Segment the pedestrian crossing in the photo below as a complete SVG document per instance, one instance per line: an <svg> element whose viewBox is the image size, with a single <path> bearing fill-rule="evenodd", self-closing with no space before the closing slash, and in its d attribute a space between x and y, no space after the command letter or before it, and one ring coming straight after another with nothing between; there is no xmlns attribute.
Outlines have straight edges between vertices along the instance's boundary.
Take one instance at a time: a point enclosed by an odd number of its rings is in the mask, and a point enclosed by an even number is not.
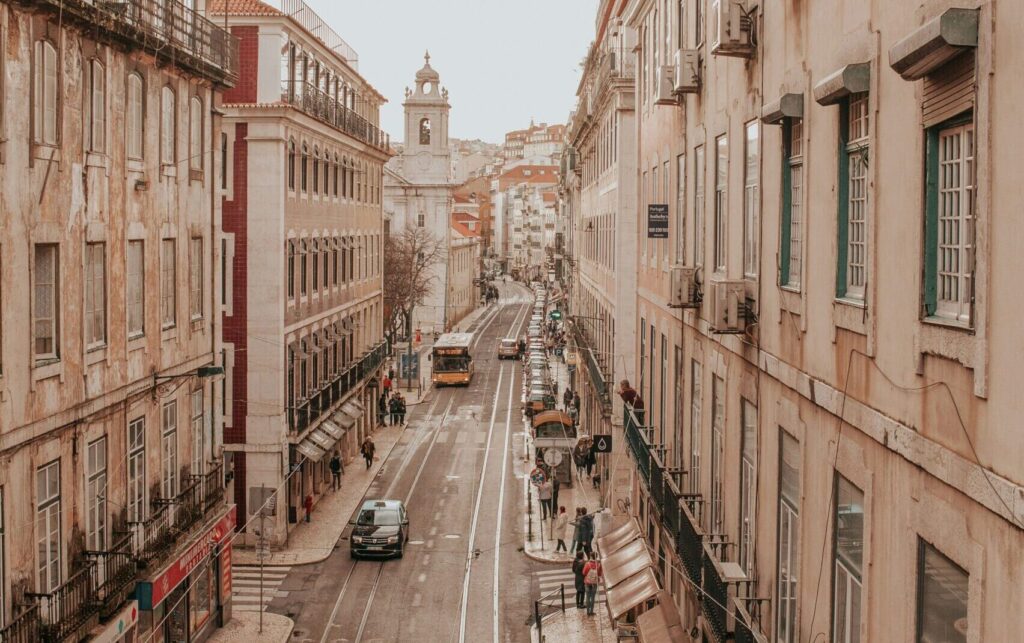
<svg viewBox="0 0 1024 643"><path fill-rule="evenodd" d="M563 583L565 587L566 608L576 605L576 596L574 575L570 567L533 572L539 586L539 597L559 589ZM605 602L605 593L603 585L600 585L595 599L595 603Z"/></svg>
<svg viewBox="0 0 1024 643"><path fill-rule="evenodd" d="M291 569L291 566L263 566L263 584L262 603L260 599L260 567L256 565L232 565L233 609L237 611L265 611L270 602L275 598L287 597L289 592L279 589Z"/></svg>

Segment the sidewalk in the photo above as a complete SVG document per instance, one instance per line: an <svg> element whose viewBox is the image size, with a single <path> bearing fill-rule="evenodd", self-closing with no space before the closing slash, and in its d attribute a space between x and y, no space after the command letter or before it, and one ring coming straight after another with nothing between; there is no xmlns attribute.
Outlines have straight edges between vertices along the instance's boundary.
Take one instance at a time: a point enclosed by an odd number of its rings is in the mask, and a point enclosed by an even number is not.
<svg viewBox="0 0 1024 643"><path fill-rule="evenodd" d="M531 627L531 641L537 643L551 642L564 643L592 643L596 641L615 641L615 631L608 616L607 610L604 605L595 608L595 616L587 616L585 610L576 609L574 605L567 608L565 612L558 611L542 620L542 627L540 631L535 627Z"/></svg>
<svg viewBox="0 0 1024 643"><path fill-rule="evenodd" d="M285 566L309 564L322 561L329 557L346 526L362 500L366 490L374 480L403 431L403 427L390 426L377 429L372 435L378 455L369 471L360 456L346 466L342 477L341 488L337 491L329 492L315 505L310 523L300 522L294 526L284 547L273 551L263 562L268 566ZM233 551L234 565L259 565L255 550L238 548Z"/></svg>
<svg viewBox="0 0 1024 643"><path fill-rule="evenodd" d="M262 643L286 643L291 637L294 626L294 622L288 617L268 612L263 612L263 632L259 632L259 612L246 612L237 610L233 612L231 620L222 628L216 629L207 640L211 643L251 643L255 641Z"/></svg>

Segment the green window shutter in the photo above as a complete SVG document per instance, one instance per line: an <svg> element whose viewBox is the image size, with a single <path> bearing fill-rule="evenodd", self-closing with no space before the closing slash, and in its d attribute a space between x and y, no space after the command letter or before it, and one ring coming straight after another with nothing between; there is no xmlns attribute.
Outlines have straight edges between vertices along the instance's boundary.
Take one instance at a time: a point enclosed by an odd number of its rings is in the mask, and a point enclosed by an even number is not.
<svg viewBox="0 0 1024 643"><path fill-rule="evenodd" d="M836 269L836 297L841 298L846 295L848 238L849 178L849 161L846 150L848 139L849 102L845 98L839 105L839 121L837 195L837 246Z"/></svg>
<svg viewBox="0 0 1024 643"><path fill-rule="evenodd" d="M792 181L790 162L792 121L787 117L782 124L782 142L781 195L779 262L778 271L779 279L778 286L784 286L789 283L791 233Z"/></svg>
<svg viewBox="0 0 1024 643"><path fill-rule="evenodd" d="M925 195L923 265L923 300L925 317L935 315L937 304L937 267L939 180L939 125L925 130L926 151L925 156Z"/></svg>

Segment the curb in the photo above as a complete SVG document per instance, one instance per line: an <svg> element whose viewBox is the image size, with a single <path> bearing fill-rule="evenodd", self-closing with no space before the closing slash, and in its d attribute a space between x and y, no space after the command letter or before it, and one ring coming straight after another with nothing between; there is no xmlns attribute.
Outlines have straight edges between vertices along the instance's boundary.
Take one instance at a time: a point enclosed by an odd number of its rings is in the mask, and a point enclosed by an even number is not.
<svg viewBox="0 0 1024 643"><path fill-rule="evenodd" d="M566 565L571 564L572 560L566 561L556 561L541 557L535 553L528 551L524 546L523 552L526 557L536 562L551 565Z"/></svg>

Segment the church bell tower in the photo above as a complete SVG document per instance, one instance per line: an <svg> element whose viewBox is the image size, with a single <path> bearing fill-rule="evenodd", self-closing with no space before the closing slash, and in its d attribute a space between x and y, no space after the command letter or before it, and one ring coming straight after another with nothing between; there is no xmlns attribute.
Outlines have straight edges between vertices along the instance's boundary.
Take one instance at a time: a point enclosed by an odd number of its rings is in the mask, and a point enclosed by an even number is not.
<svg viewBox="0 0 1024 643"><path fill-rule="evenodd" d="M415 75L415 90L406 89L404 106L405 114L405 133L403 158L403 173L406 179L415 184L445 184L450 182L450 155L448 139L449 106L447 89L440 87L440 76L430 65L430 54L426 52L424 65Z"/></svg>

